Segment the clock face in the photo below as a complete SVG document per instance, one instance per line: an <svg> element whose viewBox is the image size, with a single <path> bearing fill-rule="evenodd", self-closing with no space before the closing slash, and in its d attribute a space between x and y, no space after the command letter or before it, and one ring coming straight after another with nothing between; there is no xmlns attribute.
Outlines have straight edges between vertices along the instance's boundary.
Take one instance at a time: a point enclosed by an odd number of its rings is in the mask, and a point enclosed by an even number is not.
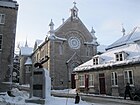
<svg viewBox="0 0 140 105"><path fill-rule="evenodd" d="M68 39L68 43L71 48L75 49L79 49L81 44L79 39L76 37L71 37Z"/></svg>

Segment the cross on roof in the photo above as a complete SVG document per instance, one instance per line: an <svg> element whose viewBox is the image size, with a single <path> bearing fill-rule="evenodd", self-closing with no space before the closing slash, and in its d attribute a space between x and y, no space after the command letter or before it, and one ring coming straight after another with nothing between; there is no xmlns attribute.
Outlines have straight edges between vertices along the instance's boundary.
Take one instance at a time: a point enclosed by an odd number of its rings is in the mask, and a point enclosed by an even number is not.
<svg viewBox="0 0 140 105"><path fill-rule="evenodd" d="M73 3L75 7L76 3L76 2L74 1Z"/></svg>

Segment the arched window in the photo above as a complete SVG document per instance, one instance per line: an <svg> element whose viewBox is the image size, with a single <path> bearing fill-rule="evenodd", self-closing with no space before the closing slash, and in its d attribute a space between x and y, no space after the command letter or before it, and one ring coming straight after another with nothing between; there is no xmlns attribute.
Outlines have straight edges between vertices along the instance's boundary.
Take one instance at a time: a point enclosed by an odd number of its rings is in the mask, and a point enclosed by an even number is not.
<svg viewBox="0 0 140 105"><path fill-rule="evenodd" d="M59 46L59 54L62 55L63 53L63 47L62 42Z"/></svg>

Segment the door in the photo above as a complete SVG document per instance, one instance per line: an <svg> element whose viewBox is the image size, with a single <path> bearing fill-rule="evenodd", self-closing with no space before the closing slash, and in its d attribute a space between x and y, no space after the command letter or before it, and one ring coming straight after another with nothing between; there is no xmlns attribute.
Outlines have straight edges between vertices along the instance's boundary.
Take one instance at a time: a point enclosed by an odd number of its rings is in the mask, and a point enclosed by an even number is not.
<svg viewBox="0 0 140 105"><path fill-rule="evenodd" d="M100 94L106 94L105 81L105 77L104 73L100 73L99 76L99 84Z"/></svg>
<svg viewBox="0 0 140 105"><path fill-rule="evenodd" d="M74 89L76 88L76 84L75 77L76 74L71 74L71 88Z"/></svg>
<svg viewBox="0 0 140 105"><path fill-rule="evenodd" d="M89 86L89 77L86 73L85 75L85 89L88 90Z"/></svg>

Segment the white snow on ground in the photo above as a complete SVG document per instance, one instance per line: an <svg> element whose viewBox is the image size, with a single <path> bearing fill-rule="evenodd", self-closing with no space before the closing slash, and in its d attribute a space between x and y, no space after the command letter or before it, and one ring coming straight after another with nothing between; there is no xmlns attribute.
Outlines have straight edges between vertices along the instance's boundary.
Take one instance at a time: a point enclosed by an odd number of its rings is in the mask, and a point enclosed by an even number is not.
<svg viewBox="0 0 140 105"><path fill-rule="evenodd" d="M63 90L52 90L52 91L60 93L67 93L76 94L76 89L65 89Z"/></svg>
<svg viewBox="0 0 140 105"><path fill-rule="evenodd" d="M38 105L40 104L29 103L25 103L25 99L29 99L29 93L25 91L20 91L16 88L12 89L12 94L16 96L14 97L7 96L9 95L6 93L0 93L2 94L6 94L4 95L0 95L0 103L3 102L7 103L11 103L15 105ZM65 98L60 98L51 96L48 100L47 100L45 105L76 105L74 102L76 101L72 98L67 98L69 99ZM89 103L85 101L80 100L80 103L77 105L103 105L101 104ZM75 93L75 90L71 90L68 92L72 93ZM69 90L63 90L63 92L67 92Z"/></svg>

